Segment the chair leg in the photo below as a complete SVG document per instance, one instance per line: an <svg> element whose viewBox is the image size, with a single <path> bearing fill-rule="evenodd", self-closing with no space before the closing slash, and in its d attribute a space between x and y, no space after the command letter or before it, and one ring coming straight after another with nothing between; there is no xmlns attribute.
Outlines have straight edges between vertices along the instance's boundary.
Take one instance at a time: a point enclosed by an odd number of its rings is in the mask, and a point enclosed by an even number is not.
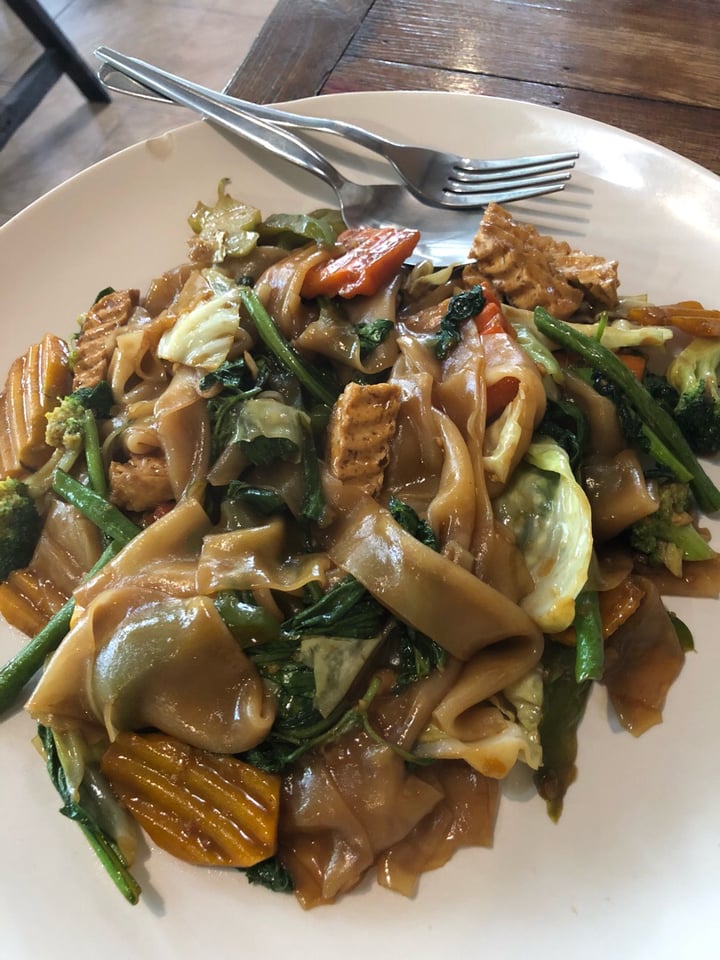
<svg viewBox="0 0 720 960"><path fill-rule="evenodd" d="M30 115L51 87L63 74L63 67L55 50L45 50L13 85L9 92L0 99L0 149L4 146L16 130Z"/></svg>
<svg viewBox="0 0 720 960"><path fill-rule="evenodd" d="M110 97L107 91L79 54L76 49L59 29L51 18L37 0L6 0L7 4L39 42L48 50L56 51L62 69L89 100L96 102L110 102Z"/></svg>

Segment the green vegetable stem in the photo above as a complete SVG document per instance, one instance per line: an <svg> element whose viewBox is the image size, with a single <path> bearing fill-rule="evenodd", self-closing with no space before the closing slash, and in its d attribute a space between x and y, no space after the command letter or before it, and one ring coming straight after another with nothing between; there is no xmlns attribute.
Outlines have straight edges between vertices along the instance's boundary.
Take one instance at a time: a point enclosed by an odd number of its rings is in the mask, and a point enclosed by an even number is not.
<svg viewBox="0 0 720 960"><path fill-rule="evenodd" d="M138 903L141 891L139 885L128 869L128 863L116 843L98 824L87 807L73 798L72 792L68 786L56 746L52 730L40 725L38 731L45 755L47 769L52 782L63 801L61 813L78 824L108 874L127 901L134 905Z"/></svg>
<svg viewBox="0 0 720 960"><path fill-rule="evenodd" d="M587 680L601 680L604 662L604 641L598 596L597 592L586 588L582 590L576 599L575 616L573 624L576 637L575 679L579 685Z"/></svg>
<svg viewBox="0 0 720 960"><path fill-rule="evenodd" d="M101 496L61 470L56 470L53 476L53 488L58 495L73 505L98 526L102 533L109 537L110 542L88 574L89 579L139 532L139 528L120 511ZM13 704L23 688L40 668L48 655L57 648L68 631L75 605L72 596L49 621L0 671L0 713Z"/></svg>
<svg viewBox="0 0 720 960"><path fill-rule="evenodd" d="M545 799L549 816L555 821L559 819L567 790L576 777L577 731L584 714L593 681L588 680L578 683L575 678L576 651L571 647L548 641L543 659L544 679L543 714L539 729L541 742L543 746L543 764L534 776L538 793Z"/></svg>
<svg viewBox="0 0 720 960"><path fill-rule="evenodd" d="M98 527L101 532L123 547L140 532L139 528L117 508L100 495L69 475L60 470L56 470L53 479L53 489L56 494L75 507Z"/></svg>
<svg viewBox="0 0 720 960"><path fill-rule="evenodd" d="M243 286L240 290L241 299L256 327L258 334L268 348L281 363L293 373L304 388L317 400L329 406L334 404L337 394L328 386L323 377L304 360L288 343L282 335L255 292L249 288Z"/></svg>
<svg viewBox="0 0 720 960"><path fill-rule="evenodd" d="M660 440L690 473L690 484L699 507L705 512L712 513L720 509L720 491L703 469L673 417L655 401L649 392L613 353L596 340L588 337L553 317L541 307L536 307L534 314L535 326L543 334L561 346L579 355L583 361L601 373L621 391L626 403L632 406L643 422Z"/></svg>
<svg viewBox="0 0 720 960"><path fill-rule="evenodd" d="M215 605L223 620L237 640L244 645L251 642L263 642L276 639L279 633L279 623L265 609L253 603L248 602L238 591L226 590L215 595L214 600Z"/></svg>

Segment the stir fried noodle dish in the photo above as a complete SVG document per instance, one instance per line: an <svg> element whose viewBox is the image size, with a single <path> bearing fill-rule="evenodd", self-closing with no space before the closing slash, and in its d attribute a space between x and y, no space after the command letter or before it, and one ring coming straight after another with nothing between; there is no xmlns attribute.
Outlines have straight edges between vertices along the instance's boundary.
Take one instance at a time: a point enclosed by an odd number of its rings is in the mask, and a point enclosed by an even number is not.
<svg viewBox="0 0 720 960"><path fill-rule="evenodd" d="M233 196L224 180L212 205L199 203L190 216L188 261L153 279L147 291L103 289L64 339L49 332L11 365L0 400L1 614L28 640L0 673L0 707L23 703L65 814L78 822L112 879L131 903L141 895L131 869L140 829L153 843L190 864L235 868L275 891L292 891L303 908L332 903L370 876L387 888L412 896L423 872L440 867L462 846L491 846L502 779L522 763L554 820L572 798L578 731L591 689L602 684L620 724L636 737L661 721L665 700L693 643L689 629L665 606L667 596L718 596L718 559L700 519L720 509L720 493L698 460L720 449L720 313L692 301L657 306L645 296L619 297L617 263L584 253L516 221L498 204L487 207L465 265L407 265L419 235L410 229L346 229L335 210L267 216Z"/></svg>

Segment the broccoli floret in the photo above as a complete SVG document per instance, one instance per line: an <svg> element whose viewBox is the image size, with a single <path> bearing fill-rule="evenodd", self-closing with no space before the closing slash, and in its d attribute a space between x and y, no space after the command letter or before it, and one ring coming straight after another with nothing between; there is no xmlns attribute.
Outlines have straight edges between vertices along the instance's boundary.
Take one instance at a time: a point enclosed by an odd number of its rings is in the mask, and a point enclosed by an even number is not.
<svg viewBox="0 0 720 960"><path fill-rule="evenodd" d="M642 384L658 405L672 416L679 401L679 395L675 388L670 384L664 376L646 370L642 380Z"/></svg>
<svg viewBox="0 0 720 960"><path fill-rule="evenodd" d="M700 509L708 513L720 511L720 491L699 462L696 455L675 419L656 401L645 387L615 354L593 338L587 337L571 326L555 319L541 307L536 307L533 316L538 331L569 351L578 354L583 363L599 371L621 391L623 403L636 411L647 428L670 454L676 465L671 467L676 478L684 483L676 466L678 462L690 476L688 480L694 497Z"/></svg>
<svg viewBox="0 0 720 960"><path fill-rule="evenodd" d="M23 568L29 564L39 537L42 524L40 515L25 483L13 478L0 479L0 580L4 581L13 570Z"/></svg>
<svg viewBox="0 0 720 960"><path fill-rule="evenodd" d="M109 416L112 400L111 388L107 382L101 381L97 386L90 388L81 388L65 397L47 414L46 441L49 445L57 449L78 450L82 447L87 429L89 413L92 417L105 418Z"/></svg>
<svg viewBox="0 0 720 960"><path fill-rule="evenodd" d="M713 338L696 338L687 345L670 364L666 378L679 394L679 400L673 415L694 452L700 455L711 455L720 451L720 392L718 382L718 369L720 365L720 341Z"/></svg>
<svg viewBox="0 0 720 960"><path fill-rule="evenodd" d="M72 394L61 400L57 406L48 412L45 439L47 444L57 449L79 452L83 444L85 432L87 410Z"/></svg>
<svg viewBox="0 0 720 960"><path fill-rule="evenodd" d="M633 549L642 555L650 566L664 566L677 577L682 576L682 561L695 561L711 559L717 555L696 528L688 511L690 500L689 486L685 483L671 482L659 486L659 507L656 512L633 525L630 530L630 543Z"/></svg>
<svg viewBox="0 0 720 960"><path fill-rule="evenodd" d="M62 398L52 410L47 413L45 442L54 449L48 461L27 479L30 494L35 500L50 489L55 471L69 472L84 451L88 469L93 477L93 488L104 491L104 471L97 432L96 418L108 418L113 401L110 385L102 380L96 386L80 389Z"/></svg>

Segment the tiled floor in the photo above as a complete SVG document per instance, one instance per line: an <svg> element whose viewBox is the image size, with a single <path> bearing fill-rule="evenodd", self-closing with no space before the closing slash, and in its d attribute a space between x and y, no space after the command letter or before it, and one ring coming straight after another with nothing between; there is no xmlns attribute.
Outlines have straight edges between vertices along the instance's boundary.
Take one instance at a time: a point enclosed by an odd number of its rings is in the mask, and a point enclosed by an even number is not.
<svg viewBox="0 0 720 960"><path fill-rule="evenodd" d="M219 90L232 76L273 7L276 0L41 0L44 7L94 70L96 61L91 52L102 44L142 58ZM63 76L0 152L0 224L56 185L95 162L131 144L193 119L186 110L116 95L108 106L90 105L69 79ZM4 4L0 4L0 96L43 50Z"/></svg>

